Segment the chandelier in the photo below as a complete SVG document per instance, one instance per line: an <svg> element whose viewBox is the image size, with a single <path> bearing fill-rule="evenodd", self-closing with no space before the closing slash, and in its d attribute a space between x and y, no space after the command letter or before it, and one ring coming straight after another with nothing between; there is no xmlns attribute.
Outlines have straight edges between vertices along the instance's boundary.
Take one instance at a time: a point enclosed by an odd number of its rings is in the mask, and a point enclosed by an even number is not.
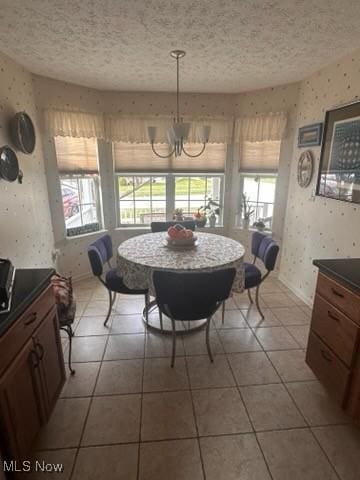
<svg viewBox="0 0 360 480"><path fill-rule="evenodd" d="M185 150L184 144L187 140L190 128L190 123L186 123L180 115L179 100L180 95L179 88L179 60L185 56L185 51L179 50L174 50L169 53L176 60L177 70L177 80L176 103L177 107L176 110L176 118L174 118L172 126L168 129L167 134L168 143L171 149L170 153L167 155L160 154L155 150L154 145L156 138L156 133L157 127L153 126L148 126L148 135L152 150L159 158L168 158L173 155L177 157L183 154L192 158L199 157L204 151L209 140L210 126L204 125L199 128L199 140L203 145L199 153L191 154Z"/></svg>

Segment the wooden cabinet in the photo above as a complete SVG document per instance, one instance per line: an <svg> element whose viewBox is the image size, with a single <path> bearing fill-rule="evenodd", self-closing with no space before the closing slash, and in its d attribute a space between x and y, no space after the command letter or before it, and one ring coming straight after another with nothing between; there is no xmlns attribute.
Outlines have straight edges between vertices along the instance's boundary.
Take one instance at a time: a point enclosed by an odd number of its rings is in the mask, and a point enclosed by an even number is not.
<svg viewBox="0 0 360 480"><path fill-rule="evenodd" d="M50 286L43 291L0 338L0 438L2 455L7 459L12 459L20 461L26 459L29 452L42 425L48 420L65 380L65 371L54 299Z"/></svg>
<svg viewBox="0 0 360 480"><path fill-rule="evenodd" d="M345 284L329 275L319 273L312 315L311 328L307 347L306 360L319 380L327 389L332 397L354 418L356 422L360 423L360 353L359 342L360 320L360 293L352 290Z"/></svg>

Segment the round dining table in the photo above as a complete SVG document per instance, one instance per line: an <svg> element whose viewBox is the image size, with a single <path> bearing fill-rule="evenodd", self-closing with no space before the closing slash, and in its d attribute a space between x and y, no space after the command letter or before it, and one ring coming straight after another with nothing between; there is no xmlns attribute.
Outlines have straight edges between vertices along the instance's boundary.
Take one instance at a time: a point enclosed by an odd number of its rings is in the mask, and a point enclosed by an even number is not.
<svg viewBox="0 0 360 480"><path fill-rule="evenodd" d="M245 253L244 247L238 242L227 237L215 234L200 232L195 233L197 239L196 246L190 249L174 249L166 244L167 232L145 234L133 237L120 244L117 254L117 263L118 273L122 278L125 285L131 289L148 289L151 296L156 297L152 279L154 270L162 270L176 272L209 272L229 268L236 268L236 273L231 291L241 293L244 288L243 258ZM143 310L143 320L148 328L165 333L171 333L171 324L170 320L159 315L156 311L156 301L152 300ZM183 322L178 333L187 333L203 327L207 319L189 322Z"/></svg>

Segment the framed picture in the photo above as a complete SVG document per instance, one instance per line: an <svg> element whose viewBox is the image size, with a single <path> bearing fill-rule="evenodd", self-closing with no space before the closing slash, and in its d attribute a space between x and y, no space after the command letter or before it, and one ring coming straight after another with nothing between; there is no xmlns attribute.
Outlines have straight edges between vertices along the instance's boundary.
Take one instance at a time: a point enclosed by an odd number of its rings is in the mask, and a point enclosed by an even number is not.
<svg viewBox="0 0 360 480"><path fill-rule="evenodd" d="M317 195L354 203L360 203L360 101L346 106L331 110L326 113L324 134L324 138L321 151L319 171L316 193Z"/></svg>
<svg viewBox="0 0 360 480"><path fill-rule="evenodd" d="M322 133L322 129L323 125L321 122L316 124L309 125L299 128L298 137L298 147L302 147L319 146L321 143Z"/></svg>

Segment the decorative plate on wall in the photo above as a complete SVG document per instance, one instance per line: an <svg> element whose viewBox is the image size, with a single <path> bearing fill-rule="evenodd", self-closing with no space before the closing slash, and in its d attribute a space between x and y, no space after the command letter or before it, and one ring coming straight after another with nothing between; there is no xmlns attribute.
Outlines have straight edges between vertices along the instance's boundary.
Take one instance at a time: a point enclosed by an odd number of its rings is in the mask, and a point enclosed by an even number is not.
<svg viewBox="0 0 360 480"><path fill-rule="evenodd" d="M12 139L16 147L22 152L26 154L30 154L34 152L36 140L35 129L32 121L30 117L27 113L23 112L17 112L13 118L10 126Z"/></svg>
<svg viewBox="0 0 360 480"><path fill-rule="evenodd" d="M1 178L7 181L12 182L18 179L19 183L21 183L23 175L19 167L17 156L15 152L9 146L5 146L0 148L0 178Z"/></svg>
<svg viewBox="0 0 360 480"><path fill-rule="evenodd" d="M304 188L308 187L311 181L313 175L314 165L313 153L309 150L305 150L300 156L298 163L297 176L298 184Z"/></svg>

